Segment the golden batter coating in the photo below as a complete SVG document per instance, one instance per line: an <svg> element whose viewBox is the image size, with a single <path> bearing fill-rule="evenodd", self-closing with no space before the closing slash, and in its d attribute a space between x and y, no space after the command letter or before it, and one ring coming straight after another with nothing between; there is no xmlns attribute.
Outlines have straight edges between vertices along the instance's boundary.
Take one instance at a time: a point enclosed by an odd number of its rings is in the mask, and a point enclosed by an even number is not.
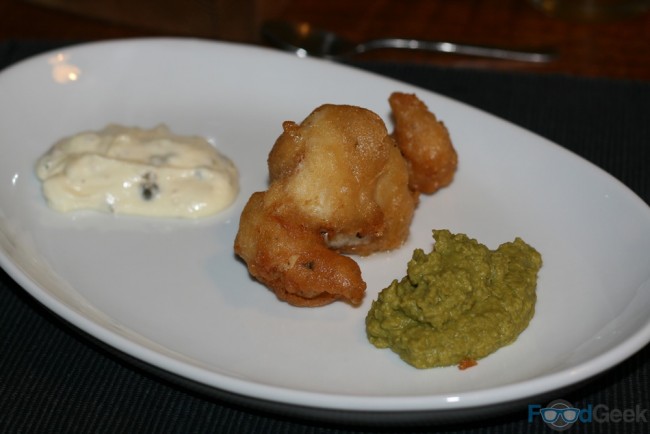
<svg viewBox="0 0 650 434"><path fill-rule="evenodd" d="M242 212L239 229L235 242L235 252L246 262L250 274L273 290L278 298L296 306L318 306L341 300L356 306L362 302L366 286L357 263L345 254L366 255L399 247L408 236L409 228L420 193L411 179L420 166L406 161L404 150L388 132L381 118L369 110L355 106L326 104L314 110L301 124L289 121L283 123L283 132L275 143L268 157L270 184L267 191L254 193ZM395 117L403 119L409 114L400 113ZM402 131L413 129L410 123ZM415 135L421 142L422 134Z"/></svg>
<svg viewBox="0 0 650 434"><path fill-rule="evenodd" d="M289 121L283 124L284 132L275 143L268 160L271 184L267 195L282 203L286 214L293 219L318 230L328 246L341 252L365 255L378 251L389 250L401 245L406 237L417 199L415 194L408 189L408 173L405 161L387 131L384 122L374 113L361 107L328 104L318 108L299 125Z"/></svg>
<svg viewBox="0 0 650 434"><path fill-rule="evenodd" d="M328 248L318 232L291 220L290 216L283 215L282 205L268 197L265 192L258 192L253 194L243 211L235 244L235 251L247 263L250 274L266 285L275 292L278 298L297 306L321 306L337 300L343 300L355 305L360 304L366 288L359 267L355 261Z"/></svg>
<svg viewBox="0 0 650 434"><path fill-rule="evenodd" d="M439 121L433 113L429 111L426 105L414 95L395 92L390 96L389 101L395 121L395 129L393 135L409 165L410 179L410 187L414 190L430 194L447 185L453 180L457 165L457 156L447 129L443 123Z"/></svg>

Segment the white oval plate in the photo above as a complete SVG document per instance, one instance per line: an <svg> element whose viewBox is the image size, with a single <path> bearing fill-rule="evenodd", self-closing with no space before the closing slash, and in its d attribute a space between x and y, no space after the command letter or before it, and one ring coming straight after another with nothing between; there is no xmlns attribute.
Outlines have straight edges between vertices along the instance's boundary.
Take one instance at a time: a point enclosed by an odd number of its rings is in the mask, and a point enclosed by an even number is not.
<svg viewBox="0 0 650 434"><path fill-rule="evenodd" d="M557 145L483 112L425 90L329 62L298 58L266 49L188 39L146 39L87 44L37 56L5 70L0 76L0 174L0 241L2 266L33 296L64 319L111 346L145 362L205 386L261 400L318 409L360 412L443 412L492 406L542 394L586 379L626 359L650 340L650 210L645 203L612 177ZM266 158L285 120L300 121L321 103L348 103L372 109L389 121L388 95L395 90L417 93L449 128L461 162L452 186L420 202L407 244L394 252L358 259L369 288L364 303L359 309L340 303L317 309L296 308L278 301L270 291L250 278L243 263L235 258L232 247L241 209L252 192L267 188ZM375 295L393 279L402 277L414 247L432 248L431 229L444 228L469 234L493 248L519 235L541 252L545 261L539 277L537 314L518 340L462 372L455 367L425 370L413 369L388 350L377 350L365 339L364 318ZM82 131L100 129L110 122L151 128L162 121L178 134L202 134L233 160L241 171L241 193L235 204L221 215L196 222L119 217L94 213L58 214L47 207L32 169L37 158L60 138Z"/></svg>

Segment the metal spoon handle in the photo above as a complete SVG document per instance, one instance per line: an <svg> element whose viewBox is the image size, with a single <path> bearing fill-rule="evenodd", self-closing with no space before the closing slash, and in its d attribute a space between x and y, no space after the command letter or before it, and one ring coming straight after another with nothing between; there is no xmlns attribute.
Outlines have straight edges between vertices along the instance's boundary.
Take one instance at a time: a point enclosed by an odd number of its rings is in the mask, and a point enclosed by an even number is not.
<svg viewBox="0 0 650 434"><path fill-rule="evenodd" d="M532 50L473 45L439 41L429 41L414 39L392 38L385 38L381 39L376 39L357 44L353 51L358 54L372 50L389 48L396 49L418 50L445 53L452 53L472 56L521 61L541 63L550 61L556 56L552 50L546 49Z"/></svg>

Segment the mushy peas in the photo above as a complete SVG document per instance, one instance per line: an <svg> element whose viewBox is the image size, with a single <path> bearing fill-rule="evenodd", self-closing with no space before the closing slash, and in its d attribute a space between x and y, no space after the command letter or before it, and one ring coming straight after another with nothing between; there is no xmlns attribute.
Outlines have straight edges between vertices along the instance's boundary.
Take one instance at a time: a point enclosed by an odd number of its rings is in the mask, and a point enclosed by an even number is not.
<svg viewBox="0 0 650 434"><path fill-rule="evenodd" d="M390 348L405 361L417 368L426 368L457 365L461 368L472 366L478 360L513 342L528 325L534 314L537 276L542 264L541 255L519 237L492 250L463 234L453 234L446 230L433 230L435 244L432 253L427 254L417 248L407 266L407 275L400 281L395 280L379 294L378 299L374 301L366 319L366 330L369 341L378 348Z"/></svg>

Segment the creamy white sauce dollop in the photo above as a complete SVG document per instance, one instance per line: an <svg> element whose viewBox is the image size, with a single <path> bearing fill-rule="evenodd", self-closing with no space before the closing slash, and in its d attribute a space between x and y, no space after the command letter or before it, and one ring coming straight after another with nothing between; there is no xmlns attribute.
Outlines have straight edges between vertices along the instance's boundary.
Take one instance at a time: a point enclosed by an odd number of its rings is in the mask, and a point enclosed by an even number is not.
<svg viewBox="0 0 650 434"><path fill-rule="evenodd" d="M109 125L105 129L95 132L84 132L57 142L36 164L36 174L42 182L43 192L50 207L61 212L80 210L94 210L113 213L158 217L198 218L215 214L229 206L239 193L238 171L232 162L201 136L176 136L164 125L149 129L131 128L118 125Z"/></svg>

